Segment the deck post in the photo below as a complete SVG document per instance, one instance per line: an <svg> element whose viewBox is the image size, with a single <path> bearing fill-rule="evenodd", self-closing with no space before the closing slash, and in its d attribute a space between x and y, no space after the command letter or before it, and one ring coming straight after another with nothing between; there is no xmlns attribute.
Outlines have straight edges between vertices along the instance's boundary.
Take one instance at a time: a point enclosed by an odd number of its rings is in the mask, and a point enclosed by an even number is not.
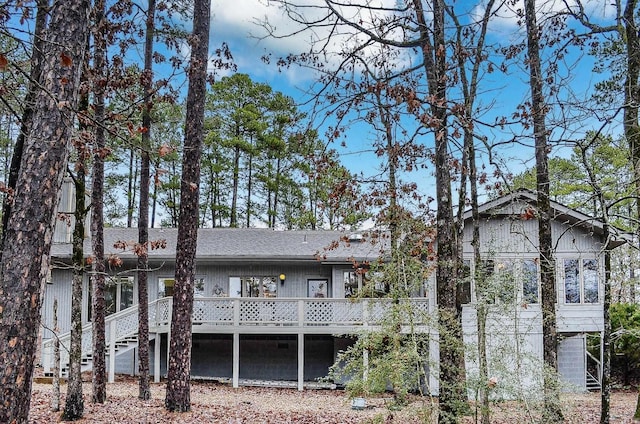
<svg viewBox="0 0 640 424"><path fill-rule="evenodd" d="M108 382L112 384L115 380L115 366L116 362L115 358L116 354L116 339L117 335L116 328L117 326L115 321L111 321L109 325L109 332L110 336L109 341L109 361Z"/></svg>
<svg viewBox="0 0 640 424"><path fill-rule="evenodd" d="M298 357L298 390L303 392L304 388L304 333L301 331L299 331L298 336L298 353L297 351Z"/></svg>
<svg viewBox="0 0 640 424"><path fill-rule="evenodd" d="M160 364L161 358L160 352L161 346L161 333L156 333L154 341L154 383L160 383L160 373L161 368Z"/></svg>
<svg viewBox="0 0 640 424"><path fill-rule="evenodd" d="M240 351L239 346L240 340L238 332L233 332L233 349L232 372L232 388L239 388L239 357Z"/></svg>

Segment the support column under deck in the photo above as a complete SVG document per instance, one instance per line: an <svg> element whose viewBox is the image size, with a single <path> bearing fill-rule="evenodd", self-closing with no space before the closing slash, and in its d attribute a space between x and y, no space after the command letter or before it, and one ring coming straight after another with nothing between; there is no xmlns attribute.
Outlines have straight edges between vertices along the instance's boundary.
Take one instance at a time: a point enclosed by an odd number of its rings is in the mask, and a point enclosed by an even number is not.
<svg viewBox="0 0 640 424"><path fill-rule="evenodd" d="M112 322L109 327L110 336L109 341L109 361L108 382L112 384L115 380L115 367L116 361L115 362L116 351L115 349L116 345L116 325Z"/></svg>
<svg viewBox="0 0 640 424"><path fill-rule="evenodd" d="M235 332L233 334L233 351L232 374L232 384L233 388L239 388L239 365L240 343L240 338L239 333Z"/></svg>
<svg viewBox="0 0 640 424"><path fill-rule="evenodd" d="M156 383L160 382L160 377L161 367L160 363L161 359L160 351L161 347L161 333L156 333L154 341L154 382Z"/></svg>
<svg viewBox="0 0 640 424"><path fill-rule="evenodd" d="M300 391L304 390L304 333L298 333L298 353L297 351L298 359L298 390Z"/></svg>

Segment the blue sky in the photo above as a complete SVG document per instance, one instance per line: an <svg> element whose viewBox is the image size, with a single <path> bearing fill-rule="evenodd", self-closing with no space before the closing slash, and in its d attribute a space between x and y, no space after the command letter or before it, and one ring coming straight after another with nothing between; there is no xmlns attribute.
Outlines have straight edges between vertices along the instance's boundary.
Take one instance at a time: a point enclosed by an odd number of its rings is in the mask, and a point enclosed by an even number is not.
<svg viewBox="0 0 640 424"><path fill-rule="evenodd" d="M297 30L279 8L265 0L212 0L212 34L211 47L216 48L223 41L229 44L238 72L249 74L254 81L266 83L300 101L307 99L303 93L315 80L312 71L295 67L285 70L278 70L274 64L266 65L260 60L263 55L269 53L275 58L292 53L299 53L309 50L311 34L304 32L295 37L280 39L269 38L258 39L265 31L255 22L267 19L281 35ZM511 116L517 104L529 99L527 67L521 65L510 69L508 76L498 72L487 75L484 83L488 88L480 101L485 109L483 118L490 121L501 115ZM354 172L366 172L377 165L375 155L360 153L371 145L372 132L358 124L346 138L347 146L333 145L340 153L345 165ZM563 76L570 80L574 98L585 98L595 82L604 77L591 73L592 62L581 57L580 62L575 55L570 55L564 62L567 70L561 70ZM517 25L517 10L523 8L522 0L512 6L503 8L490 26L489 43L498 39L503 44L522 40L524 30ZM513 144L501 151L501 157L509 171L517 173L533 165L533 149ZM611 4L602 0L590 0L585 2L585 9L589 15L606 21L611 19L613 11ZM482 132L491 140L506 141L517 135L512 129L505 130L485 127ZM458 2L455 7L467 10L467 19L472 19L483 11L483 2ZM421 171L410 178L418 180L423 191L428 194L433 184L431 171ZM561 135L568 138L577 137L592 124L583 122ZM541 3L546 12L564 8L563 0L552 0ZM307 4L323 3L321 0L300 0ZM396 0L378 0L382 4L393 5ZM569 99L569 94L564 92L559 99ZM538 19L544 19L542 10ZM523 128L516 128L516 132L522 132ZM553 153L563 154L559 150ZM557 133L557 128L550 128Z"/></svg>

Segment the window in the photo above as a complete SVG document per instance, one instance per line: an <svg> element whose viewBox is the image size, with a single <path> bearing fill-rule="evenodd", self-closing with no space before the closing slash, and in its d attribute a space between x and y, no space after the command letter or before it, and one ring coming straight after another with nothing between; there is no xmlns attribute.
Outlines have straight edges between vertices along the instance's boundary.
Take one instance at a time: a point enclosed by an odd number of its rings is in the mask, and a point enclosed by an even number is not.
<svg viewBox="0 0 640 424"><path fill-rule="evenodd" d="M170 297L174 295L175 279L173 278L160 278L158 285L158 298L166 297ZM200 277L194 278L194 297L205 297L205 285L204 278Z"/></svg>
<svg viewBox="0 0 640 424"><path fill-rule="evenodd" d="M324 279L308 279L308 297L315 298L328 298L328 280Z"/></svg>
<svg viewBox="0 0 640 424"><path fill-rule="evenodd" d="M278 278L275 276L269 276L257 277L254 276L250 277L241 277L240 280L241 288L243 297L260 297L273 298L277 297Z"/></svg>
<svg viewBox="0 0 640 424"><path fill-rule="evenodd" d="M471 303L471 260L464 260L461 275L462 279L459 283L459 287L458 287L460 298L461 304L467 304Z"/></svg>
<svg viewBox="0 0 640 424"><path fill-rule="evenodd" d="M106 316L123 310L132 306L134 302L134 277L111 277L107 279L105 287L105 294Z"/></svg>
<svg viewBox="0 0 640 424"><path fill-rule="evenodd" d="M530 304L539 303L539 285L537 260L527 259L522 262L522 299L524 303Z"/></svg>
<svg viewBox="0 0 640 424"><path fill-rule="evenodd" d="M173 296L174 291L175 279L173 278L160 278L158 285L158 298L169 297Z"/></svg>
<svg viewBox="0 0 640 424"><path fill-rule="evenodd" d="M343 272L344 290L344 297L347 298L356 297L364 285L366 280L365 275L366 271L363 269L356 269L358 270L346 271Z"/></svg>
<svg viewBox="0 0 640 424"><path fill-rule="evenodd" d="M516 279L518 274L518 270L515 262L511 260L503 260L496 263L496 268L493 277L494 281L493 282L496 301L503 303L513 303L516 298Z"/></svg>
<svg viewBox="0 0 640 424"><path fill-rule="evenodd" d="M564 259L564 275L565 303L571 304L586 303L598 303L599 299L598 288L598 261L595 259Z"/></svg>
<svg viewBox="0 0 640 424"><path fill-rule="evenodd" d="M200 277L194 279L194 297L205 297L205 283L204 278Z"/></svg>
<svg viewBox="0 0 640 424"><path fill-rule="evenodd" d="M476 291L478 300L483 300L487 303L513 303L517 300L528 304L539 303L539 292L538 261L534 259L514 260L516 259L501 259L499 260L486 260L480 273L476 273ZM465 300L464 289L462 300Z"/></svg>

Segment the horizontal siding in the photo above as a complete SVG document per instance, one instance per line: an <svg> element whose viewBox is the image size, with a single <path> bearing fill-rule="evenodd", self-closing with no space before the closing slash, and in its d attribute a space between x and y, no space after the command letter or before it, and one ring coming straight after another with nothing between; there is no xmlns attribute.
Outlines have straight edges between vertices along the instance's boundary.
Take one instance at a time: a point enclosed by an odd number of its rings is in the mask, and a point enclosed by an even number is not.
<svg viewBox="0 0 640 424"><path fill-rule="evenodd" d="M560 304L557 310L557 327L559 332L575 333L576 332L598 332L603 331L604 327L603 309L602 304L584 305L568 305Z"/></svg>

